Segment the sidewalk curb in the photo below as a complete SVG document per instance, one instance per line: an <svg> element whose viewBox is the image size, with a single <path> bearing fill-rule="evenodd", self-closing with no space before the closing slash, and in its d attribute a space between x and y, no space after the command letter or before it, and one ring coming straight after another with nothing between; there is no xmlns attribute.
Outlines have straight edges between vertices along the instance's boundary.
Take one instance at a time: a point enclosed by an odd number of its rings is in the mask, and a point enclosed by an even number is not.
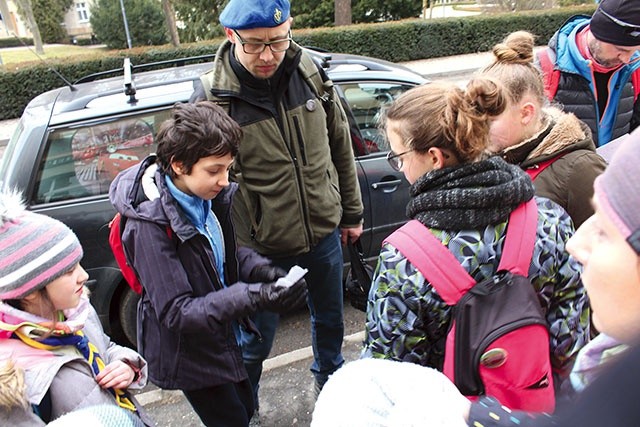
<svg viewBox="0 0 640 427"><path fill-rule="evenodd" d="M302 348L270 358L266 360L263 365L263 373L309 358L313 357L312 346ZM162 400L168 397L178 395L182 395L182 391L178 390L171 390L157 389L135 395L136 400L143 406L146 406ZM364 330L344 337L343 341L349 343L362 342L364 339Z"/></svg>

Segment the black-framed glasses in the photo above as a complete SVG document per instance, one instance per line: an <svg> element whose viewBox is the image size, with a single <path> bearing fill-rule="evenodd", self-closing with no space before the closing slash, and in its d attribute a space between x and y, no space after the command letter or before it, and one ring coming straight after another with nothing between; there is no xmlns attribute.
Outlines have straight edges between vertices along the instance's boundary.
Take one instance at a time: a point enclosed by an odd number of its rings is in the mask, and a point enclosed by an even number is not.
<svg viewBox="0 0 640 427"><path fill-rule="evenodd" d="M396 171L400 171L403 165L402 156L410 152L415 151L412 149L410 149L406 151L398 154L393 153L393 151L389 151L387 155L386 159L390 166Z"/></svg>
<svg viewBox="0 0 640 427"><path fill-rule="evenodd" d="M640 37L640 26L635 24L629 23L621 20L611 15L600 8L596 9L604 15L609 19L618 25L625 28L625 33L633 37Z"/></svg>
<svg viewBox="0 0 640 427"><path fill-rule="evenodd" d="M271 52L275 53L282 52L286 51L290 46L292 40L291 31L289 30L286 38L282 39L274 40L267 42L251 42L245 41L235 29L233 31L237 37L239 42L242 46L244 52L248 54L261 54L268 45L271 50Z"/></svg>

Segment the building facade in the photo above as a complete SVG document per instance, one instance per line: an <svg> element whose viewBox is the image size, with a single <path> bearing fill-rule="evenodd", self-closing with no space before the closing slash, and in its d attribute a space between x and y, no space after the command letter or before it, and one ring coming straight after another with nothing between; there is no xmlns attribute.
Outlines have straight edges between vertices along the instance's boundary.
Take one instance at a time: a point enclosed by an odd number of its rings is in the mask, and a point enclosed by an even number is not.
<svg viewBox="0 0 640 427"><path fill-rule="evenodd" d="M63 25L69 35L70 39L91 38L92 32L90 21L90 11L93 4L93 0L75 0L65 15ZM0 38L10 38L15 36L28 38L32 36L31 32L18 12L15 0L0 0L0 12L2 19L0 22Z"/></svg>

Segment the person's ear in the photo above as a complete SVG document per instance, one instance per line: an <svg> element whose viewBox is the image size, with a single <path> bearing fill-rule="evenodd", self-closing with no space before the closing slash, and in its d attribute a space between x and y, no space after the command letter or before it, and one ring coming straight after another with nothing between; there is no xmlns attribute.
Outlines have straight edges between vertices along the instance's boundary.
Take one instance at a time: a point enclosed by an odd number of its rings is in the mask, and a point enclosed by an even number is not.
<svg viewBox="0 0 640 427"><path fill-rule="evenodd" d="M447 161L450 156L441 149L437 147L430 147L426 154L428 159L431 163L434 169L441 169L447 166Z"/></svg>
<svg viewBox="0 0 640 427"><path fill-rule="evenodd" d="M535 118L537 113L537 109L535 105L531 102L526 102L521 106L520 111L521 121L523 125L527 125L533 122L534 118Z"/></svg>
<svg viewBox="0 0 640 427"><path fill-rule="evenodd" d="M228 40L232 43L236 43L236 40L235 35L232 29L225 27L224 28L225 34Z"/></svg>
<svg viewBox="0 0 640 427"><path fill-rule="evenodd" d="M184 172L183 163L178 161L172 161L170 164L173 171L176 177L177 176L178 177L185 174Z"/></svg>

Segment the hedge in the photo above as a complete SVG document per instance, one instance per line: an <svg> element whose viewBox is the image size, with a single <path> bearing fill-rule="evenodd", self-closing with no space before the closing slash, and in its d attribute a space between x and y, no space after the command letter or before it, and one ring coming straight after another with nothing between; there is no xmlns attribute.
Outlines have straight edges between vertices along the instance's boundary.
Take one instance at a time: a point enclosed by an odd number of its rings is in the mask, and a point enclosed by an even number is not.
<svg viewBox="0 0 640 427"><path fill-rule="evenodd" d="M487 51L511 32L524 29L538 36L538 44L544 45L567 18L578 13L591 15L596 6L585 6L550 10L427 20L415 19L387 23L354 25L346 27L294 30L294 37L300 45L321 47L327 51L349 53L375 57L397 62ZM41 93L64 85L60 78L50 69L54 68L72 82L88 74L122 67L123 58L129 57L134 65L183 57L213 54L223 39L217 39L191 44L183 45L177 48L164 46L156 47L142 47L129 50L115 51L88 59L84 56L49 62L48 66L37 63L23 64L20 69L0 72L0 91L3 95L3 101L0 105L0 120L19 117L30 99Z"/></svg>

